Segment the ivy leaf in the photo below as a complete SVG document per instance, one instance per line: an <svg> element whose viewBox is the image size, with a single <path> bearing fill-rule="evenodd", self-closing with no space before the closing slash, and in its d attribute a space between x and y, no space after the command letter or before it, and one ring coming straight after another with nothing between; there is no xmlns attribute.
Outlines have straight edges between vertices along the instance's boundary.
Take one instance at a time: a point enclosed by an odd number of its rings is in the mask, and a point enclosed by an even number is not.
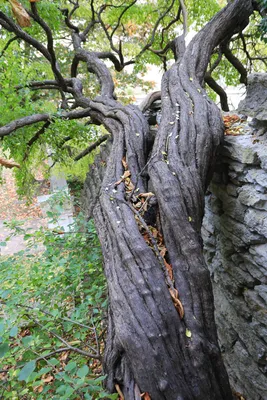
<svg viewBox="0 0 267 400"><path fill-rule="evenodd" d="M27 379L35 369L36 365L36 363L35 361L31 361L26 364L25 365L20 372L19 377L18 375L18 380L21 381L25 380L26 381Z"/></svg>

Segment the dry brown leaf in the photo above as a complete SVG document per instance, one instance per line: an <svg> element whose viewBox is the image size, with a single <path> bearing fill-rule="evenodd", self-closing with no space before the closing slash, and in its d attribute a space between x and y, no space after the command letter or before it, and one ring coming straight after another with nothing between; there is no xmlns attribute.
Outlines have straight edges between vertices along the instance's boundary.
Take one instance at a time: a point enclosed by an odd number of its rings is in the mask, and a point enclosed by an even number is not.
<svg viewBox="0 0 267 400"><path fill-rule="evenodd" d="M238 392L234 392L234 396L239 400L245 400L245 399L242 394Z"/></svg>
<svg viewBox="0 0 267 400"><path fill-rule="evenodd" d="M116 181L114 185L115 187L119 185L121 185L119 184L123 182L123 179L118 180L117 183Z"/></svg>
<svg viewBox="0 0 267 400"><path fill-rule="evenodd" d="M160 255L164 258L166 254L167 250L166 247L163 247L161 251L160 250Z"/></svg>
<svg viewBox="0 0 267 400"><path fill-rule="evenodd" d="M125 185L127 190L130 191L134 190L135 187L129 178L126 178L125 181Z"/></svg>
<svg viewBox="0 0 267 400"><path fill-rule="evenodd" d="M113 185L116 186L117 186L121 183L127 178L131 176L131 173L128 169L127 172L126 170L120 180L119 180Z"/></svg>
<svg viewBox="0 0 267 400"><path fill-rule="evenodd" d="M54 380L54 376L50 375L48 375L48 376L42 379L44 383L49 383L53 381Z"/></svg>
<svg viewBox="0 0 267 400"><path fill-rule="evenodd" d="M123 175L122 178L123 179L125 179L131 176L131 172L128 170L126 170Z"/></svg>
<svg viewBox="0 0 267 400"><path fill-rule="evenodd" d="M64 361L68 358L69 354L69 351L65 351L64 353L63 351L59 357L60 361Z"/></svg>
<svg viewBox="0 0 267 400"><path fill-rule="evenodd" d="M31 335L31 333L29 329L27 327L26 329L21 331L20 334L21 337L25 337L26 336Z"/></svg>
<svg viewBox="0 0 267 400"><path fill-rule="evenodd" d="M12 11L16 19L18 24L22 27L27 27L31 26L30 17L29 15L20 3L16 0L9 0L10 5L11 3Z"/></svg>
<svg viewBox="0 0 267 400"><path fill-rule="evenodd" d="M42 385L34 387L34 389L33 389L35 393L38 392L36 393L41 393L43 390L44 389Z"/></svg>
<svg viewBox="0 0 267 400"><path fill-rule="evenodd" d="M126 161L126 159L127 158L123 157L122 162L122 164L125 170L128 170L128 165Z"/></svg>
<svg viewBox="0 0 267 400"><path fill-rule="evenodd" d="M166 268L168 273L171 280L173 279L173 272L172 265L167 263L167 262L164 258L164 264Z"/></svg>
<svg viewBox="0 0 267 400"><path fill-rule="evenodd" d="M138 197L142 197L149 198L155 196L153 192L148 192L146 193L140 193Z"/></svg>
<svg viewBox="0 0 267 400"><path fill-rule="evenodd" d="M141 394L141 398L144 400L151 400L151 398L148 392L145 392Z"/></svg>
<svg viewBox="0 0 267 400"><path fill-rule="evenodd" d="M182 304L180 300L179 301L179 297L178 290L176 289L169 289L169 291L171 295L174 305L179 314L181 319L184 317L184 309Z"/></svg>
<svg viewBox="0 0 267 400"><path fill-rule="evenodd" d="M0 158L0 165L1 165L7 168L11 168L15 167L20 168L20 164L17 163L10 160L5 159L1 157Z"/></svg>

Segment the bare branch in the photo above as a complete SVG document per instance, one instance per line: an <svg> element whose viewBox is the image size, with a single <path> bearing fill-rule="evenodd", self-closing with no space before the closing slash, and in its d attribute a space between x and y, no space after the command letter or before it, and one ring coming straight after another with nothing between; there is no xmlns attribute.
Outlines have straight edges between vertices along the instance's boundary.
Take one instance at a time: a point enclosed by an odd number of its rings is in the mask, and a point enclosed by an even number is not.
<svg viewBox="0 0 267 400"><path fill-rule="evenodd" d="M29 319L35 322L35 324L36 324L43 329L63 343L68 349L77 353L85 356L91 358L101 360L101 357L98 353L97 355L89 353L88 352L78 348L74 347L71 345L64 339L53 331L48 329L38 321L33 318L28 314L25 314Z"/></svg>
<svg viewBox="0 0 267 400"><path fill-rule="evenodd" d="M243 34L241 33L240 32L240 36L243 46L243 50L245 53L247 57L251 64L251 58L249 52L248 53L246 42Z"/></svg>
<svg viewBox="0 0 267 400"><path fill-rule="evenodd" d="M213 91L219 95L220 99L221 106L223 111L228 112L229 110L228 100L227 95L225 91L215 80L208 71L205 75L205 81L210 87Z"/></svg>
<svg viewBox="0 0 267 400"><path fill-rule="evenodd" d="M180 15L182 11L181 5L180 5L177 11L177 13L175 17L171 20L167 26L162 29L161 36L161 41L160 46L163 47L164 38L164 34L166 30L167 32L174 23L179 21L180 17Z"/></svg>
<svg viewBox="0 0 267 400"><path fill-rule="evenodd" d="M159 26L161 22L164 18L171 10L173 7L175 3L175 0L172 0L172 1L169 7L160 15L153 28L150 40L143 48L136 57L136 58L141 56L144 52L152 46L154 42L156 33Z"/></svg>
<svg viewBox="0 0 267 400"><path fill-rule="evenodd" d="M29 14L42 28L45 32L47 37L47 48L49 52L51 60L51 62L50 60L52 70L62 89L66 89L66 84L63 77L60 72L58 66L54 49L53 38L52 32L47 23L42 19L38 13L37 7L35 2L31 2L31 14L29 11Z"/></svg>
<svg viewBox="0 0 267 400"><path fill-rule="evenodd" d="M100 58L96 57L96 53L87 51L81 48L81 38L76 34L74 33L72 34L74 46L76 53L71 68L71 72L72 76L76 76L77 72L77 68L79 63L79 61L83 61L87 63L88 71L94 73L97 77L100 83L101 87L101 95L111 99L115 98L114 97L114 83L110 72L105 63L100 60Z"/></svg>
<svg viewBox="0 0 267 400"><path fill-rule="evenodd" d="M74 161L77 161L84 157L90 153L94 150L102 143L108 139L111 136L107 134L103 136L99 138L99 139L84 150L78 155L74 158Z"/></svg>
<svg viewBox="0 0 267 400"><path fill-rule="evenodd" d="M30 125L40 122L49 120L51 115L47 114L35 114L33 115L24 117L17 120L15 120L4 126L0 128L0 137L3 137L8 135L20 128Z"/></svg>
<svg viewBox="0 0 267 400"><path fill-rule="evenodd" d="M77 119L87 117L89 116L91 109L89 108L85 108L87 109L79 110L75 110L56 116L56 117L49 114L32 114L34 115L24 117L17 120L15 120L4 126L0 127L0 137L3 137L8 135L12 133L18 129L27 126L32 125L39 122L47 121L51 121L56 118L68 119L72 120L73 119Z"/></svg>
<svg viewBox="0 0 267 400"><path fill-rule="evenodd" d="M117 24L116 24L111 33L110 38L112 39L115 33L121 22L123 16L137 1L138 0L134 0L134 1L124 8L124 9L118 18Z"/></svg>
<svg viewBox="0 0 267 400"><path fill-rule="evenodd" d="M13 22L13 20L0 11L0 25L2 25L7 31L15 33L17 37L23 40L34 47L37 50L51 63L51 57L49 51L41 43L26 32L19 26Z"/></svg>
<svg viewBox="0 0 267 400"><path fill-rule="evenodd" d="M65 23L67 27L71 29L78 34L79 34L79 28L73 24L70 20L71 16L68 9L62 9L61 11L63 15L65 18Z"/></svg>
<svg viewBox="0 0 267 400"><path fill-rule="evenodd" d="M91 54L96 56L97 58L102 59L108 59L112 62L114 66L117 71L121 71L123 69L123 65L122 64L112 52L106 52L102 51L104 52L91 52Z"/></svg>
<svg viewBox="0 0 267 400"><path fill-rule="evenodd" d="M233 65L235 69L239 72L240 76L240 83L247 85L247 71L246 69L236 56L234 55L230 49L229 44L230 43L225 43L220 46L222 52L225 56L228 61Z"/></svg>

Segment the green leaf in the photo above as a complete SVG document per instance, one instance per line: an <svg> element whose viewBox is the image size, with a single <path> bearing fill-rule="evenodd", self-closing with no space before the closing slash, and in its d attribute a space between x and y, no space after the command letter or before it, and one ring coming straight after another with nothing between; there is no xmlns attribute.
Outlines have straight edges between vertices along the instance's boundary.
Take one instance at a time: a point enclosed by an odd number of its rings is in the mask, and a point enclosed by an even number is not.
<svg viewBox="0 0 267 400"><path fill-rule="evenodd" d="M4 357L5 354L9 351L9 347L8 343L4 343L0 345L0 358Z"/></svg>
<svg viewBox="0 0 267 400"><path fill-rule="evenodd" d="M86 376L89 372L89 369L87 365L84 365L84 366L79 369L78 368L77 375L78 377L82 378Z"/></svg>
<svg viewBox="0 0 267 400"><path fill-rule="evenodd" d="M5 242L0 242L0 246L3 247L7 246L7 243Z"/></svg>
<svg viewBox="0 0 267 400"><path fill-rule="evenodd" d="M71 371L76 368L77 364L76 362L70 362L66 365L65 370L66 371Z"/></svg>
<svg viewBox="0 0 267 400"><path fill-rule="evenodd" d="M27 379L35 369L36 365L36 363L34 359L33 361L31 361L26 364L25 365L20 372L18 378L19 381L27 380Z"/></svg>
<svg viewBox="0 0 267 400"><path fill-rule="evenodd" d="M5 329L5 325L2 321L0 324L0 334L3 334Z"/></svg>
<svg viewBox="0 0 267 400"><path fill-rule="evenodd" d="M21 339L24 346L29 346L29 344L33 341L33 337L31 336L26 336Z"/></svg>
<svg viewBox="0 0 267 400"><path fill-rule="evenodd" d="M10 330L9 336L12 337L16 337L18 333L18 328L19 327L15 326Z"/></svg>
<svg viewBox="0 0 267 400"><path fill-rule="evenodd" d="M54 365L54 366L59 364L59 361L55 358L51 358L49 362L50 362L50 364Z"/></svg>

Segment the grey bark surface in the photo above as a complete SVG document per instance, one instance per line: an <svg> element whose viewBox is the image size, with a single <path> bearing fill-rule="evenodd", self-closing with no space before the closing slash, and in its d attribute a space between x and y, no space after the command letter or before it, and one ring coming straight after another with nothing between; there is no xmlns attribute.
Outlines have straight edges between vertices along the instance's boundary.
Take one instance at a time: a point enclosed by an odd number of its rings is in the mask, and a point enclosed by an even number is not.
<svg viewBox="0 0 267 400"><path fill-rule="evenodd" d="M207 97L202 88L203 81L208 61L214 47L239 24L244 24L252 10L251 1L235 1L222 11L194 38L180 58L164 76L162 83L162 118L147 168L147 152L146 143L149 133L149 128L143 114L133 106L123 107L112 98L112 89L104 93L108 100L102 97L93 104L96 119L105 125L113 137L113 143L98 201L94 210L94 217L102 246L109 293L109 322L104 367L107 378L106 385L108 390L114 391L114 386L118 384L126 400L140 399L143 392L147 392L153 400L231 399L232 395L219 349L214 319L213 297L209 273L203 257L200 231L204 209L204 194L211 177L217 149L223 139L223 126L219 110ZM147 245L138 227L131 202L126 200L124 184L116 185L125 171L121 163L124 156L127 160L132 181L138 193L147 192L149 178L158 203L163 236L174 275L173 284L178 291L186 315L181 319L172 301L162 261L155 250Z"/></svg>

